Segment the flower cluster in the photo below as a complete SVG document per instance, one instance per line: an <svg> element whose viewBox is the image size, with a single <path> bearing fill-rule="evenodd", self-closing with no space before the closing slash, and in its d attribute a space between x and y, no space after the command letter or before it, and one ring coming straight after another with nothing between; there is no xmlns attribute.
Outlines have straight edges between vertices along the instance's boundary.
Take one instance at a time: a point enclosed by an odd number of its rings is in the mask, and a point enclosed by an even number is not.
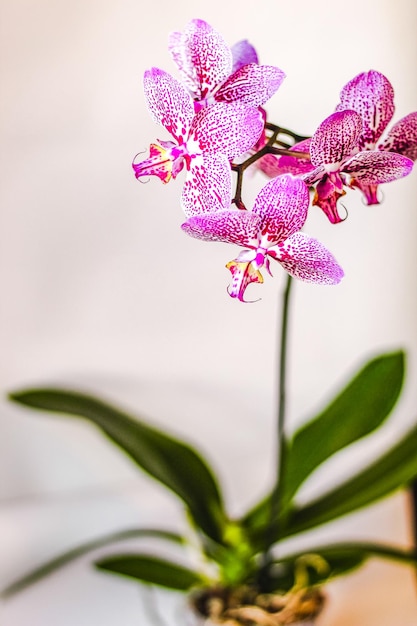
<svg viewBox="0 0 417 626"><path fill-rule="evenodd" d="M336 110L321 123L312 137L300 141L286 150L274 146L276 135L271 139L268 135L264 104L278 89L286 75L277 67L259 64L256 52L247 40L242 41L229 48L221 35L203 20L195 19L188 24L183 32L173 32L169 38L169 50L178 70L181 82L161 69L153 68L145 72L144 81L145 98L151 117L168 131L172 139L151 144L149 158L132 164L136 177L158 176L165 184L185 169L185 180L181 197L181 206L187 218L181 229L191 236L206 241L219 241L240 245L245 249L226 266L232 273L232 281L228 293L243 302L246 287L253 282L263 283L262 268L271 274L270 261L275 260L291 275L304 281L322 284L338 284L343 276L343 271L333 256L321 243L301 232L306 220L310 199L309 188L315 189L312 204L320 207L332 223L341 222L336 201L350 188L360 188L369 204L378 204L377 186L409 174L417 157L417 113L412 113L395 124L385 137L380 139L394 113L393 90L387 78L375 70L359 74L342 89ZM232 197L232 172L245 158L273 179L260 190L252 210L247 209L237 196Z"/></svg>

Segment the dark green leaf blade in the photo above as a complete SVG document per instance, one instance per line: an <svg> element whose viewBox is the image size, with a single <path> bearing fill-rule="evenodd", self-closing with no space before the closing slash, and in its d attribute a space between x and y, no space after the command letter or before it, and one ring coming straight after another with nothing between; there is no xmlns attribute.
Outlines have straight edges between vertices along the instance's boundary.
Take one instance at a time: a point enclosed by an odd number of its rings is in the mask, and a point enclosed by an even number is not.
<svg viewBox="0 0 417 626"><path fill-rule="evenodd" d="M293 509L283 514L278 520L273 520L276 526L273 541L277 542L286 538L306 531L372 504L399 489L404 487L417 478L417 426L411 430L392 448L363 470L306 506ZM266 522L262 523L263 517L258 513L259 526L245 527L248 537L254 549L261 549L265 544L266 537L271 536L270 519L266 517Z"/></svg>
<svg viewBox="0 0 417 626"><path fill-rule="evenodd" d="M287 452L284 480L284 501L288 502L308 476L320 465L338 451L368 435L380 426L388 416L400 395L404 376L404 353L400 351L392 353L385 354L371 360L360 370L343 390L318 416L309 421L295 434Z"/></svg>
<svg viewBox="0 0 417 626"><path fill-rule="evenodd" d="M176 493L187 505L197 525L210 537L216 541L221 541L226 518L219 489L213 474L206 463L192 447L149 426L143 422L94 397L73 391L54 388L38 388L11 393L9 397L13 401L32 408L85 418L96 425L115 443L119 446L146 472Z"/></svg>
<svg viewBox="0 0 417 626"><path fill-rule="evenodd" d="M369 505L401 488L406 486L413 480L417 478L417 426L403 437L398 443L361 472L354 476L326 494L307 505L294 511L284 532L285 536L293 535L325 523Z"/></svg>
<svg viewBox="0 0 417 626"><path fill-rule="evenodd" d="M306 423L286 445L285 464L281 486L281 507L288 506L300 486L315 469L330 457L343 448L368 435L380 426L388 416L400 394L404 376L404 352L398 351L378 356L371 360L358 372L344 389L319 415ZM272 491L253 507L241 521L249 531L264 527L270 521Z"/></svg>
<svg viewBox="0 0 417 626"><path fill-rule="evenodd" d="M82 544L46 562L42 565L33 570L1 591L0 596L4 598L12 596L51 574L58 569L68 564L78 558L92 551L113 543L134 538L154 537L174 542L180 544L186 544L186 539L179 534L164 530L149 528L142 528L138 529L130 529L123 531L112 533L105 536Z"/></svg>
<svg viewBox="0 0 417 626"><path fill-rule="evenodd" d="M154 557L148 555L132 554L123 554L105 558L94 563L98 569L118 574L139 580L146 583L153 584L175 590L186 591L192 587L197 585L201 585L204 581L203 577L198 573L182 566Z"/></svg>

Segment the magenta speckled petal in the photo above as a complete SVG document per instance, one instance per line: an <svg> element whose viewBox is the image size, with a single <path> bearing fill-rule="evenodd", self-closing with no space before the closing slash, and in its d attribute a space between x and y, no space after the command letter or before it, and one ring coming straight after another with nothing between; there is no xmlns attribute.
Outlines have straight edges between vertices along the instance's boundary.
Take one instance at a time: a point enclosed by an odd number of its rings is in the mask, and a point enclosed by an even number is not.
<svg viewBox="0 0 417 626"><path fill-rule="evenodd" d="M359 153L349 160L343 166L343 171L355 178L366 184L379 184L393 181L403 177L410 173L413 167L413 161L404 156L393 152L373 151L364 151Z"/></svg>
<svg viewBox="0 0 417 626"><path fill-rule="evenodd" d="M323 165L320 165L310 172L308 172L305 174L301 175L302 180L309 186L310 186L314 185L317 181L321 180L326 174L326 171Z"/></svg>
<svg viewBox="0 0 417 626"><path fill-rule="evenodd" d="M169 49L174 61L177 65L184 82L197 100L202 100L229 76L232 70L232 53L221 35L203 20L195 19L188 23L183 33L171 33L169 40Z"/></svg>
<svg viewBox="0 0 417 626"><path fill-rule="evenodd" d="M232 189L230 165L226 156L222 154L210 155L204 154L192 158L183 188L181 199L181 205L186 215L191 216L202 213L211 212L230 207Z"/></svg>
<svg viewBox="0 0 417 626"><path fill-rule="evenodd" d="M232 73L239 69L245 65L252 63L258 64L259 62L257 53L254 47L246 40L242 40L233 45L231 49L232 54L233 64Z"/></svg>
<svg viewBox="0 0 417 626"><path fill-rule="evenodd" d="M336 110L353 109L361 116L363 123L363 128L359 142L359 146L361 150L374 148L376 143L392 118L394 111L394 91L390 82L382 73L372 70L359 74L344 86L340 95L340 103Z"/></svg>
<svg viewBox="0 0 417 626"><path fill-rule="evenodd" d="M413 112L401 119L391 128L386 137L378 146L379 150L394 152L401 154L413 160L413 161L417 160L417 112Z"/></svg>
<svg viewBox="0 0 417 626"><path fill-rule="evenodd" d="M277 91L285 77L284 72L278 68L273 66L259 65L253 63L244 66L231 75L215 94L216 101L229 102L239 101L247 105L257 107L263 105Z"/></svg>
<svg viewBox="0 0 417 626"><path fill-rule="evenodd" d="M238 103L218 103L203 109L196 114L191 127L192 139L197 142L201 150L206 153L216 153L221 152L231 159L242 155L255 145L263 130L263 121L261 113L255 108Z"/></svg>
<svg viewBox="0 0 417 626"><path fill-rule="evenodd" d="M287 272L291 275L303 281L312 283L333 285L339 283L344 276L344 272L332 254L318 241L302 233L297 232L283 242L269 251L272 257L272 251L276 252L276 258Z"/></svg>
<svg viewBox="0 0 417 626"><path fill-rule="evenodd" d="M183 86L174 78L169 74L157 68L153 68L145 72L144 79L144 89L148 107L151 116L155 122L164 126L171 135L181 143L188 135L194 115L193 101Z"/></svg>
<svg viewBox="0 0 417 626"><path fill-rule="evenodd" d="M181 227L187 234L195 238L205 241L218 241L238 244L242 246L248 246L250 242L256 238L259 228L260 218L248 211L238 210L222 210L214 213L197 215L188 219Z"/></svg>
<svg viewBox="0 0 417 626"><path fill-rule="evenodd" d="M362 128L362 121L360 115L351 109L334 113L324 120L318 128L311 139L310 150L311 161L314 166L338 164L343 160L351 155L357 145Z"/></svg>
<svg viewBox="0 0 417 626"><path fill-rule="evenodd" d="M302 228L306 220L309 201L309 193L308 188L302 180L287 174L276 178L266 184L261 190L255 200L253 212L261 218L262 222L261 226L262 236L266 238L268 245L277 243L284 240L288 237Z"/></svg>

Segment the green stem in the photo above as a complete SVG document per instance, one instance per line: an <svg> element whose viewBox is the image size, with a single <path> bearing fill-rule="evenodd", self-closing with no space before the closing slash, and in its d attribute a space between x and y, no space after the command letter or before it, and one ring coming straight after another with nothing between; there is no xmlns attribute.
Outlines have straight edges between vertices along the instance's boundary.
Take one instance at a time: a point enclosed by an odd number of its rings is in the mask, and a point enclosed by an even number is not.
<svg viewBox="0 0 417 626"><path fill-rule="evenodd" d="M277 431L278 453L278 458L276 488L277 514L279 510L279 502L280 492L279 485L283 472L285 456L285 426L286 404L286 389L287 357L288 331L288 322L290 297L292 282L292 277L288 273L283 298L279 358L279 376L278 399Z"/></svg>
<svg viewBox="0 0 417 626"><path fill-rule="evenodd" d="M283 474L285 462L285 427L286 405L287 352L288 340L288 332L289 310L291 289L293 281L291 275L288 274L286 284L282 296L282 306L278 366L278 400L277 423L277 456L276 479L271 499L270 522L266 532L264 552L262 557L261 576L260 583L262 586L262 577L268 578L268 572L273 559L271 552L271 545L276 542L278 521L281 504L281 492L280 485Z"/></svg>

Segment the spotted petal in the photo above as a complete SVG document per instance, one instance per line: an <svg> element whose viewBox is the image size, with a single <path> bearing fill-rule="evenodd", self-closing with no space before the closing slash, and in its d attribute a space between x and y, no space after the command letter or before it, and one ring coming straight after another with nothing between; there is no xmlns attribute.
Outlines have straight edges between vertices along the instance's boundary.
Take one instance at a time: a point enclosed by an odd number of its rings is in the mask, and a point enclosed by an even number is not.
<svg viewBox="0 0 417 626"><path fill-rule="evenodd" d="M175 139L181 143L188 135L194 114L193 101L183 86L174 78L169 74L157 68L153 68L145 72L144 79L144 89L149 111L153 120L157 123L162 125Z"/></svg>
<svg viewBox="0 0 417 626"><path fill-rule="evenodd" d="M249 246L256 239L260 222L260 218L249 211L237 210L221 210L214 213L197 215L189 218L181 227L186 233L195 238L206 241L218 241L238 244L242 246Z"/></svg>
<svg viewBox="0 0 417 626"><path fill-rule="evenodd" d="M285 241L270 249L268 254L275 257L289 274L294 277L306 282L321 284L338 284L344 276L344 272L332 254L318 241L310 237L303 233L297 232L290 237Z"/></svg>
<svg viewBox="0 0 417 626"><path fill-rule="evenodd" d="M294 175L294 176L307 174L315 169L311 162L310 158L290 156L285 155L281 156L272 154L267 154L256 162L255 165L269 177L273 178L282 174L287 173ZM304 155L309 153L310 148L311 138L309 138L298 143L291 147L291 151L299 152Z"/></svg>
<svg viewBox="0 0 417 626"><path fill-rule="evenodd" d="M277 91L285 77L285 73L277 67L262 65L251 63L240 68L228 78L215 94L216 101L231 102L238 101L256 107L263 105Z"/></svg>
<svg viewBox="0 0 417 626"><path fill-rule="evenodd" d="M363 128L359 142L359 146L361 150L374 148L376 143L392 118L394 111L394 91L390 82L382 73L372 70L359 74L345 85L342 90L340 96L340 103L336 110L353 109L361 116L363 123Z"/></svg>
<svg viewBox="0 0 417 626"><path fill-rule="evenodd" d="M177 65L183 80L192 93L195 100L202 100L229 76L232 70L232 53L221 35L202 19L194 19L188 23L183 34L177 32L170 35L169 42L169 49L174 61Z"/></svg>
<svg viewBox="0 0 417 626"><path fill-rule="evenodd" d="M217 103L209 107L200 110L195 116L191 127L190 138L196 142L202 152L212 154L220 152L226 155L230 159L236 158L249 150L258 140L263 130L263 121L262 116L258 109L235 102L236 103Z"/></svg>
<svg viewBox="0 0 417 626"><path fill-rule="evenodd" d="M190 165L183 188L181 200L181 205L186 215L190 216L202 213L210 212L230 207L232 189L230 164L226 156L222 154L215 154L211 155L205 154L194 157L191 161Z"/></svg>
<svg viewBox="0 0 417 626"><path fill-rule="evenodd" d="M311 161L314 166L319 166L320 164L333 165L337 165L345 158L351 156L357 145L362 128L362 121L360 115L352 110L346 110L334 113L324 120L313 135L310 146L310 153Z"/></svg>
<svg viewBox="0 0 417 626"><path fill-rule="evenodd" d="M259 62L257 53L254 47L246 40L242 40L233 45L231 49L232 54L233 64L232 73L239 69L245 65L252 63L257 63Z"/></svg>
<svg viewBox="0 0 417 626"><path fill-rule="evenodd" d="M272 180L263 187L256 198L253 209L253 213L261 218L261 230L269 245L283 241L302 228L306 220L309 201L309 193L308 188L302 180L288 175L283 175Z"/></svg>
<svg viewBox="0 0 417 626"><path fill-rule="evenodd" d="M413 112L400 120L391 128L386 137L378 146L379 150L394 152L401 154L415 161L417 158L417 112Z"/></svg>
<svg viewBox="0 0 417 626"><path fill-rule="evenodd" d="M393 181L403 177L410 173L413 167L413 161L406 157L396 153L391 152L373 151L364 151L359 153L349 160L343 166L343 171L365 184L379 184Z"/></svg>

